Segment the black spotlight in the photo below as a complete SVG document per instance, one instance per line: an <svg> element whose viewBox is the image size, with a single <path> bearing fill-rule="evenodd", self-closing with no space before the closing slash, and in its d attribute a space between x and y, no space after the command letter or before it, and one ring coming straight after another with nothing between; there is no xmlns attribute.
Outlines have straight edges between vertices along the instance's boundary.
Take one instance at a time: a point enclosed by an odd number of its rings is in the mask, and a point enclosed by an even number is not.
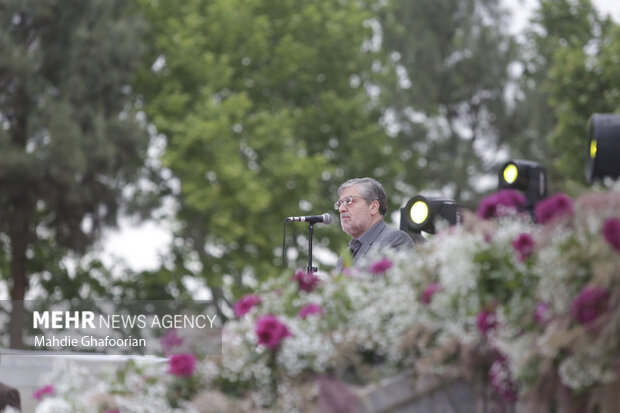
<svg viewBox="0 0 620 413"><path fill-rule="evenodd" d="M454 225L462 223L462 206L450 199L435 197L427 197L420 195L416 195L410 199L405 206L401 210L400 229L406 231L408 230L418 234L425 232L432 234L436 233L435 224L436 217L440 217L448 221L449 225Z"/></svg>
<svg viewBox="0 0 620 413"><path fill-rule="evenodd" d="M525 160L513 160L504 164L499 173L499 189L514 189L524 192L528 202L527 209L532 209L537 202L545 198L547 194L547 176L546 169L537 163Z"/></svg>
<svg viewBox="0 0 620 413"><path fill-rule="evenodd" d="M589 135L585 168L586 181L590 184L597 180L601 181L606 177L617 179L620 175L620 115L610 114L595 114L590 118L589 125Z"/></svg>

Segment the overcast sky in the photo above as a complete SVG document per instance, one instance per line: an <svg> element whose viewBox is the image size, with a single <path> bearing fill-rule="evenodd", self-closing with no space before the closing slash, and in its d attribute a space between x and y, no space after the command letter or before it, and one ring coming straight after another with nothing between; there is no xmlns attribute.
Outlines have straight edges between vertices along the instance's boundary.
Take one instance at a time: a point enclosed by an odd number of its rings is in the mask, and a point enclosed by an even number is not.
<svg viewBox="0 0 620 413"><path fill-rule="evenodd" d="M525 27L530 16L535 6L539 2L536 0L503 0L513 11L513 21L514 27L517 32ZM620 0L592 0L592 2L598 9L600 11L605 14L610 14L616 22L620 22Z"/></svg>

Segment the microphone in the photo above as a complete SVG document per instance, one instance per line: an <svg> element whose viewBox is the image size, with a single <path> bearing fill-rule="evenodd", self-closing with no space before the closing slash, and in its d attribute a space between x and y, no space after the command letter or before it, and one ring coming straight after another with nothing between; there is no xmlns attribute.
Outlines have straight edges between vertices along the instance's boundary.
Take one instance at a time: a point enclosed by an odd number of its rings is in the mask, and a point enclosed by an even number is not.
<svg viewBox="0 0 620 413"><path fill-rule="evenodd" d="M332 217L330 213L325 213L321 215L302 216L296 217L288 217L286 222L306 222L311 224L318 223L330 224L332 221Z"/></svg>

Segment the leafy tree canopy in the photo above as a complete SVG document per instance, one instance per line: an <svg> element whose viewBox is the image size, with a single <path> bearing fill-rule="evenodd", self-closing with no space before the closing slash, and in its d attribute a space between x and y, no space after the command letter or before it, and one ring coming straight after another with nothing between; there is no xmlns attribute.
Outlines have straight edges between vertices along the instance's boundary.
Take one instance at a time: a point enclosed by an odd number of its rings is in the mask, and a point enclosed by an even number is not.
<svg viewBox="0 0 620 413"><path fill-rule="evenodd" d="M2 275L11 279L11 299L23 300L28 283L26 275L39 265L36 253L42 241L55 248L82 251L96 238L102 225L114 223L123 188L138 177L148 143L148 136L136 119L131 85L145 49L142 37L146 31L143 22L129 13L127 2L120 0L77 0L59 1L1 0L0 5L0 108L0 197L3 207L0 213L0 230L4 251L10 255L9 270ZM21 319L17 313L11 319L11 345L20 346Z"/></svg>
<svg viewBox="0 0 620 413"><path fill-rule="evenodd" d="M547 75L542 83L543 92L547 94L549 106L556 121L549 135L549 144L556 154L551 167L555 173L553 183L556 188L567 188L566 181L584 184L584 163L586 152L589 119L595 113L612 113L620 111L620 77L617 69L620 58L620 27L608 17L603 18L589 0L565 0L561 1L542 1L534 19L540 26L542 34L533 36L537 45L539 60L549 62Z"/></svg>
<svg viewBox="0 0 620 413"><path fill-rule="evenodd" d="M183 271L204 278L217 297L225 274L237 285L241 285L243 277L264 277L278 271L282 223L286 216L319 213L330 209L339 183L354 176L373 176L392 187L399 163L391 160L391 141L378 122L381 112L369 94L379 74L370 70L379 50L373 46L372 13L360 2L337 1L251 0L217 0L208 2L192 0L180 3L174 1L142 2L153 28L152 49L148 61L153 70L143 74L140 91L144 94L148 116L168 140L164 162L179 183L177 192L179 229L176 247L185 258ZM339 250L346 237L333 225L315 232L316 240L332 250ZM301 252L300 261L305 262L305 228L295 225L291 238Z"/></svg>
<svg viewBox="0 0 620 413"><path fill-rule="evenodd" d="M393 0L381 18L385 39L385 49L390 52L391 64L395 73L392 84L385 85L384 103L396 126L394 132L399 143L398 151L407 161L406 173L400 178L420 190L439 190L461 202L472 206L480 193L489 188L480 185L480 177L486 173L494 173L502 153L518 138L520 129L509 92L514 81L509 68L518 58L516 43L507 30L507 12L497 0L457 0L417 1Z"/></svg>

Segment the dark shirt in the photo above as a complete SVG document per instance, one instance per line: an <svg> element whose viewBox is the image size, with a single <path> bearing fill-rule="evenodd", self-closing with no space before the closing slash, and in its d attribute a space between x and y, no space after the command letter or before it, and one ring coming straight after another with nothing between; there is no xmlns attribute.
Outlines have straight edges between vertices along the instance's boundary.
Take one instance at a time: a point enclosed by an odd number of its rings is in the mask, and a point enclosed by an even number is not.
<svg viewBox="0 0 620 413"><path fill-rule="evenodd" d="M352 256L354 257L362 246L362 241L355 239L351 239L349 242L349 248Z"/></svg>

